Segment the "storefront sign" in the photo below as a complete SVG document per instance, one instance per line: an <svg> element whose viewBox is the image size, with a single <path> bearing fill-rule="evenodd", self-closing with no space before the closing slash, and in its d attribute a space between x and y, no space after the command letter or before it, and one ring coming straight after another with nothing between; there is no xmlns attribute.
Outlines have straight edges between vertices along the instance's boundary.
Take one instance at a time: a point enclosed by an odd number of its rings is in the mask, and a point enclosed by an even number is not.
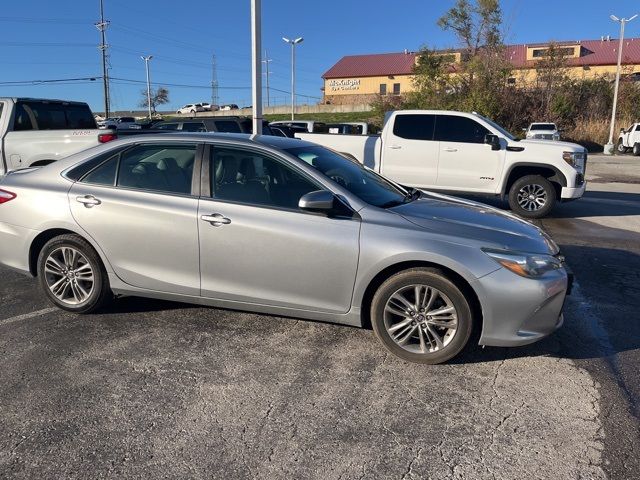
<svg viewBox="0 0 640 480"><path fill-rule="evenodd" d="M342 79L338 80L334 79L329 81L328 86L331 91L348 90L357 90L360 88L360 84L361 80L359 79Z"/></svg>

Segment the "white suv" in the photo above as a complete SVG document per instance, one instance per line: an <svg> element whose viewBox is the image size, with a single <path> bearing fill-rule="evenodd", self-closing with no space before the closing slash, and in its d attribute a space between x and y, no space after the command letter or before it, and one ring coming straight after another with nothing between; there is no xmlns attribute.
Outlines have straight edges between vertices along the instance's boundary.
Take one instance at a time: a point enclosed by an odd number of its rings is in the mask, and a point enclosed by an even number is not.
<svg viewBox="0 0 640 480"><path fill-rule="evenodd" d="M205 109L201 103L195 103L193 104L187 104L182 107L178 109L176 113L181 114L185 114L201 112L205 111Z"/></svg>
<svg viewBox="0 0 640 480"><path fill-rule="evenodd" d="M526 138L529 139L551 140L560 141L560 132L558 128L555 123L547 122L537 122L535 123L531 123L528 128L524 129Z"/></svg>

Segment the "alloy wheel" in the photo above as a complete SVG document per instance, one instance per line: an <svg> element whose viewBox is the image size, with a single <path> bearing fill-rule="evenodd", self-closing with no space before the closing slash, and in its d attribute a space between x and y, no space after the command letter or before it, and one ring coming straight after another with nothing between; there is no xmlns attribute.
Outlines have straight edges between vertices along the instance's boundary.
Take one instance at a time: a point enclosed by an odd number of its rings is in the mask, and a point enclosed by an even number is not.
<svg viewBox="0 0 640 480"><path fill-rule="evenodd" d="M78 250L71 247L65 246L53 250L48 256L45 261L44 270L46 285L54 296L60 301L69 305L79 305L86 301L92 294L94 287L94 273L91 265L83 254Z"/></svg>
<svg viewBox="0 0 640 480"><path fill-rule="evenodd" d="M517 202L521 208L527 211L536 211L541 209L547 204L547 193L542 185L536 184L528 184L530 185L525 185L517 192Z"/></svg>
<svg viewBox="0 0 640 480"><path fill-rule="evenodd" d="M458 328L458 314L451 300L439 290L430 286L421 284L416 284L403 287L390 296L385 306L384 313L384 324L387 332L392 340L403 349L413 353L426 354L435 352L443 349L453 340Z"/></svg>

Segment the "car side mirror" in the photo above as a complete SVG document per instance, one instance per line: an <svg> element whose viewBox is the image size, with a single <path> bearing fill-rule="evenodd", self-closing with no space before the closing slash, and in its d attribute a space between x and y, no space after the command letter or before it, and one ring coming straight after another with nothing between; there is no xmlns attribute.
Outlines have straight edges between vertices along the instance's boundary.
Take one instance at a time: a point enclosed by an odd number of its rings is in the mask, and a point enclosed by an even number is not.
<svg viewBox="0 0 640 480"><path fill-rule="evenodd" d="M493 134L487 134L484 139L484 143L490 145L492 150L500 150L501 148L500 139L497 135Z"/></svg>
<svg viewBox="0 0 640 480"><path fill-rule="evenodd" d="M620 133L626 133L626 130L623 128L621 128L620 131Z"/></svg>
<svg viewBox="0 0 640 480"><path fill-rule="evenodd" d="M306 194L301 197L298 203L298 207L303 210L328 213L335 208L335 197L332 192L325 190L320 190L316 191L313 191Z"/></svg>

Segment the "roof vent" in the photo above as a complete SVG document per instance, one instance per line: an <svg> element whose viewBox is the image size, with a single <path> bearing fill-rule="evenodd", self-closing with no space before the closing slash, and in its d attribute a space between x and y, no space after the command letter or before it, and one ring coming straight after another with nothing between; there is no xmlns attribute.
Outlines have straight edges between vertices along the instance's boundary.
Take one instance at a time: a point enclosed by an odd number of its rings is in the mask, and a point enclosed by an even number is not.
<svg viewBox="0 0 640 480"><path fill-rule="evenodd" d="M404 50L404 54L407 55L409 53L408 49L405 48Z"/></svg>
<svg viewBox="0 0 640 480"><path fill-rule="evenodd" d="M606 36L606 41L611 41L611 36L609 35Z"/></svg>

